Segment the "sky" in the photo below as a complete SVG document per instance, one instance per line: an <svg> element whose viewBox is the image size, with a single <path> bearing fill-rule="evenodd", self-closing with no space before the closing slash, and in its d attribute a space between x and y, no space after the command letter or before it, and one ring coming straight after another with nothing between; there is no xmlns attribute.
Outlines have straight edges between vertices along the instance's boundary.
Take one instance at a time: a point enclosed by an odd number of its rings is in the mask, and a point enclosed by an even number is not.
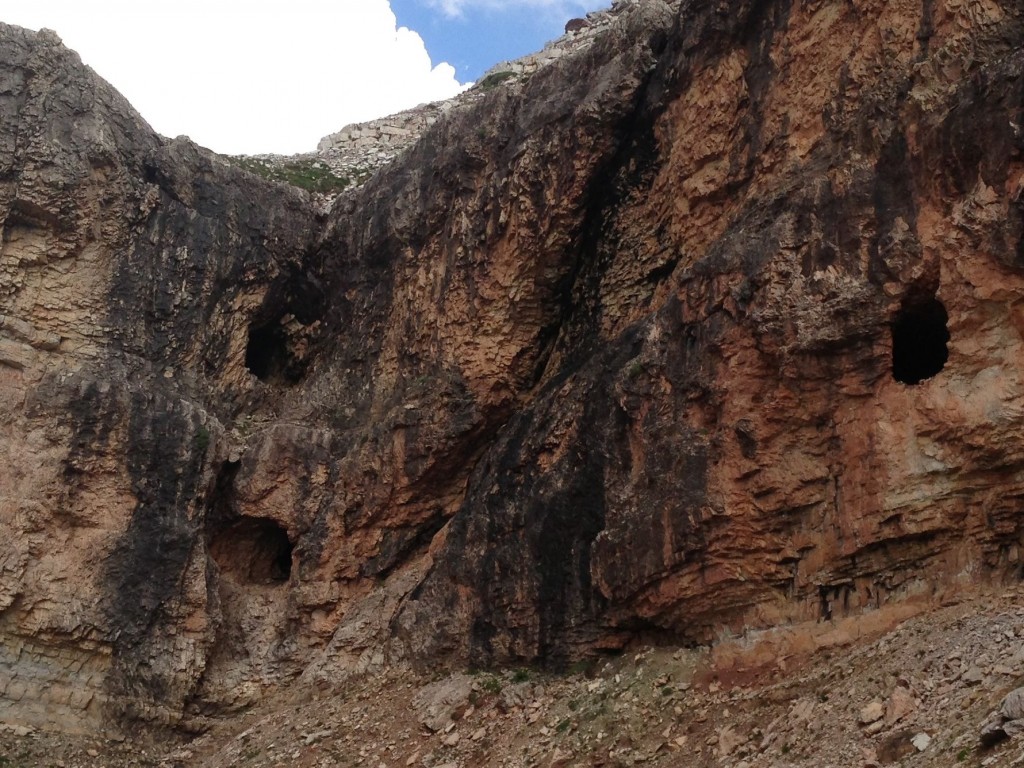
<svg viewBox="0 0 1024 768"><path fill-rule="evenodd" d="M455 68L457 78L462 82L478 80L486 70L501 61L514 59L541 49L545 43L563 34L566 21L592 11L608 7L612 0L390 0L399 23L417 31L435 60L447 62Z"/></svg>
<svg viewBox="0 0 1024 768"><path fill-rule="evenodd" d="M188 135L198 143L223 154L294 153L314 150L319 139L351 123L366 121L423 103L454 96L497 62L531 53L561 34L566 20L609 4L608 0L167 0L0 0L0 21L33 29L52 28L84 61L118 89L159 133L168 136Z"/></svg>

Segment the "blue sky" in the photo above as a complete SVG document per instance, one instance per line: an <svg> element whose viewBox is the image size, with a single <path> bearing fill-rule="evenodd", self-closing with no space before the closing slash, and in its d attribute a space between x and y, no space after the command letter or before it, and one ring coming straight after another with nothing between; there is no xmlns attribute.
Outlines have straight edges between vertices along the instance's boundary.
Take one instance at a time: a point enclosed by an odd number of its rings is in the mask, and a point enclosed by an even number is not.
<svg viewBox="0 0 1024 768"><path fill-rule="evenodd" d="M185 134L203 146L227 154L296 153L313 151L319 139L352 123L363 122L454 95L496 63L533 52L562 33L566 20L609 4L611 0L281 0L181 0L158 2L145 0L0 0L0 21L34 29L51 28L91 67L123 94L159 134L172 137Z"/></svg>
<svg viewBox="0 0 1024 768"><path fill-rule="evenodd" d="M612 0L506 0L498 3L493 0L390 0L399 25L408 27L422 37L434 63L447 62L455 68L457 79L462 82L475 81L489 68L500 61L514 59L541 49L545 43L562 35L566 21L587 12L608 7Z"/></svg>

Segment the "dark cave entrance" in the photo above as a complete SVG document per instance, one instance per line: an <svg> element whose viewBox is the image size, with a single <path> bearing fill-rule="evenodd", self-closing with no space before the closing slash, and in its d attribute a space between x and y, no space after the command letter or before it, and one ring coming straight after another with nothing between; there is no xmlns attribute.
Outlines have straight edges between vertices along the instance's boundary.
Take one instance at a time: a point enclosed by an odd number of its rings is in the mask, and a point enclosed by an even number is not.
<svg viewBox="0 0 1024 768"><path fill-rule="evenodd" d="M949 317L944 306L934 295L923 299L905 300L892 326L892 375L895 380L908 385L915 385L936 375L943 369L948 359L948 344L950 337L947 325Z"/></svg>
<svg viewBox="0 0 1024 768"><path fill-rule="evenodd" d="M293 546L284 528L276 522L268 519L243 517L226 524L210 539L209 552L220 568L221 572L241 584L280 584L288 581L291 574Z"/></svg>
<svg viewBox="0 0 1024 768"><path fill-rule="evenodd" d="M272 384L295 385L303 379L309 364L310 344L325 313L327 305L324 290L313 277L293 271L271 287L260 310L249 327L245 358L246 368L260 380Z"/></svg>
<svg viewBox="0 0 1024 768"><path fill-rule="evenodd" d="M266 325L250 327L245 363L249 371L262 381L282 381L293 385L301 380L302 372L298 369L289 348L289 340L283 326L278 322L272 322Z"/></svg>

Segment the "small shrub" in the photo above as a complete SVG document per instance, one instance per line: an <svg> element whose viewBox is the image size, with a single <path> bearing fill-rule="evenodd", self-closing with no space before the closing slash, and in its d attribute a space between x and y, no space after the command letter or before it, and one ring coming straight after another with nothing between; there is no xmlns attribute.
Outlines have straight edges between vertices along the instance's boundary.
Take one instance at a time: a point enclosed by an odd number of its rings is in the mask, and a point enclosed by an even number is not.
<svg viewBox="0 0 1024 768"><path fill-rule="evenodd" d="M591 661L584 659L583 660L579 660L572 663L569 668L569 673L573 675L582 675L586 674L590 671L592 663Z"/></svg>
<svg viewBox="0 0 1024 768"><path fill-rule="evenodd" d="M512 681L515 683L520 683L528 681L530 677L530 673L529 670L520 668L515 671L512 676Z"/></svg>
<svg viewBox="0 0 1024 768"><path fill-rule="evenodd" d="M204 426L200 426L194 435L193 442L194 447L197 453L204 454L209 446L211 437L208 429Z"/></svg>
<svg viewBox="0 0 1024 768"><path fill-rule="evenodd" d="M496 87L502 83L512 78L516 77L516 73L512 71L501 71L490 74L480 82L479 87L484 90L490 90Z"/></svg>
<svg viewBox="0 0 1024 768"><path fill-rule="evenodd" d="M486 692L495 695L500 694L502 690L502 686L500 680L493 676L488 676L481 682L481 688Z"/></svg>

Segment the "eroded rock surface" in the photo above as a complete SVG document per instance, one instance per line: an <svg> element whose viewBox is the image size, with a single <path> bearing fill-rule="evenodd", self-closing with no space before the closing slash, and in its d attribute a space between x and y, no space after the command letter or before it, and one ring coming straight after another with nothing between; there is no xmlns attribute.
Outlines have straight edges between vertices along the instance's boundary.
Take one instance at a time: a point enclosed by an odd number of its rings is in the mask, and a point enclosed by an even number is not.
<svg viewBox="0 0 1024 768"><path fill-rule="evenodd" d="M257 701L267 687L297 677L327 680L392 663L562 663L641 638L688 644L791 625L820 628L1021 575L1022 357L1022 10L1019 2L925 1L674 3L653 1L621 6L584 46L436 121L415 145L324 214L306 193L260 180L186 141L162 139L52 35L0 26L0 423L0 713L9 720L91 729L137 719L176 724Z"/></svg>

